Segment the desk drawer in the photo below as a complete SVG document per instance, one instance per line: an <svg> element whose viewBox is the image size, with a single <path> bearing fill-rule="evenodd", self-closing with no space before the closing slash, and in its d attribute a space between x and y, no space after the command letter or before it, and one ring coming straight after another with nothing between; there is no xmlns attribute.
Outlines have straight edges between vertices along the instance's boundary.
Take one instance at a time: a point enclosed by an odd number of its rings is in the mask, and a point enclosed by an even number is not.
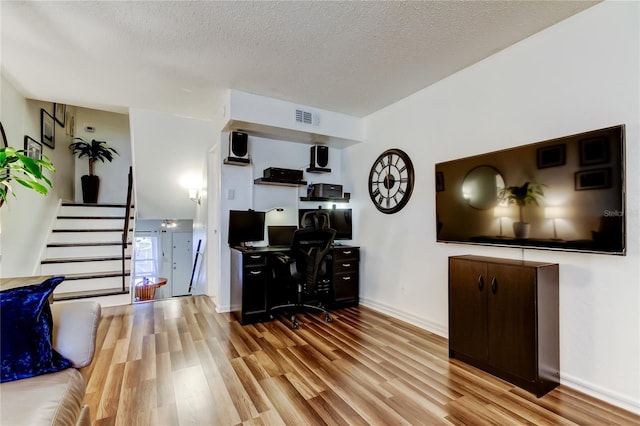
<svg viewBox="0 0 640 426"><path fill-rule="evenodd" d="M333 265L334 273L337 274L353 272L358 273L358 259L343 259L341 260L335 259Z"/></svg>
<svg viewBox="0 0 640 426"><path fill-rule="evenodd" d="M262 253L243 253L243 263L245 267L260 266L266 266L266 262L267 258L266 254Z"/></svg>
<svg viewBox="0 0 640 426"><path fill-rule="evenodd" d="M359 249L350 247L351 248L335 248L332 253L334 261L334 263L338 264L348 260L354 260L350 263L357 263L359 260Z"/></svg>
<svg viewBox="0 0 640 426"><path fill-rule="evenodd" d="M351 301L357 303L359 296L359 277L357 272L353 272L349 273L337 274L334 277L334 299L336 303Z"/></svg>

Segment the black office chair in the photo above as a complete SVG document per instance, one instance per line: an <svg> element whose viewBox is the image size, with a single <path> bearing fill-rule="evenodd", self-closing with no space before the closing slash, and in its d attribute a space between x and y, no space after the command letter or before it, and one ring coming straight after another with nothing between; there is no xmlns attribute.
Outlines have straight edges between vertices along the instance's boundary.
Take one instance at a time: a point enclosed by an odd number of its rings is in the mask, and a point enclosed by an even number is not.
<svg viewBox="0 0 640 426"><path fill-rule="evenodd" d="M301 219L301 227L294 234L289 255L278 255L277 258L286 271L276 276L275 280L285 286L288 280L291 284L287 303L282 304L271 307L270 314L272 318L275 311L284 310L291 313L292 328L299 329L295 314L305 309L314 310L324 313L326 322L331 322L332 318L321 301L329 294L328 280L322 278L327 275L326 258L337 231L329 227L329 218L324 212L306 212ZM312 305L311 300L317 302ZM292 297L295 301L291 302Z"/></svg>

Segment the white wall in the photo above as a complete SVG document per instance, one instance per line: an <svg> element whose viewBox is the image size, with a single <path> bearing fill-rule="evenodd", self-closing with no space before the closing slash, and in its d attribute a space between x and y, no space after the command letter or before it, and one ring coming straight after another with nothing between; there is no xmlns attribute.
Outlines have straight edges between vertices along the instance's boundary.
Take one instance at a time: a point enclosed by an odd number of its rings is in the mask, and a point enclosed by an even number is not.
<svg viewBox="0 0 640 426"><path fill-rule="evenodd" d="M283 130L289 130L298 131L300 142L321 141L328 139L323 137L361 141L363 137L363 128L360 118L304 105L300 105L276 99L247 93L236 90L230 90L228 104L230 120L262 125L267 126L276 132ZM298 123L295 119L295 112L298 109L313 113L313 124Z"/></svg>
<svg viewBox="0 0 640 426"><path fill-rule="evenodd" d="M0 277L26 276L39 273L39 264L46 239L52 226L60 200L73 200L73 159L67 148L70 138L65 133L65 129L55 124L56 146L55 150L43 145L43 154L49 157L58 172L49 175L53 187L45 197L17 184L13 186L17 198L10 197L9 201L0 210L1 248ZM44 108L53 115L53 103L25 99L6 78L2 75L0 95L1 99L0 116L10 146L20 149L24 149L24 136L28 135L40 143L40 109Z"/></svg>
<svg viewBox="0 0 640 426"><path fill-rule="evenodd" d="M114 148L120 155L115 155L112 162L105 162L97 161L94 165L94 174L101 178L98 198L98 203L117 203L122 204L126 203L128 180L128 171L132 163L129 118L126 114L121 114L79 107L75 107L75 128L74 137L78 137L90 143L93 139L106 142L108 146ZM81 183L81 176L89 174L87 157L80 159L75 158L75 202L83 202ZM95 132L91 133L84 130L88 126L94 127ZM68 143L60 148L69 152Z"/></svg>
<svg viewBox="0 0 640 426"><path fill-rule="evenodd" d="M215 142L214 127L211 121L191 118L142 109L131 109L130 115L136 194L136 207L137 217L143 219L173 218L178 219L195 219L198 205L189 199L188 187L192 185L198 186L202 190L206 189L206 152Z"/></svg>
<svg viewBox="0 0 640 426"><path fill-rule="evenodd" d="M353 207L360 207L356 233L357 242L362 246L361 295L363 303L432 330L439 334L447 336L447 256L468 253L492 256L556 262L560 264L560 296L561 382L640 413L640 246L640 181L639 26L640 4L636 2L604 2L577 15L366 118L365 143L344 150L344 182L353 188ZM434 163L605 127L626 123L627 247L627 257L443 244L435 243ZM369 199L366 183L370 167L378 154L391 147L402 148L412 157L416 171L416 183L412 198L403 211L393 215L383 215L374 209Z"/></svg>

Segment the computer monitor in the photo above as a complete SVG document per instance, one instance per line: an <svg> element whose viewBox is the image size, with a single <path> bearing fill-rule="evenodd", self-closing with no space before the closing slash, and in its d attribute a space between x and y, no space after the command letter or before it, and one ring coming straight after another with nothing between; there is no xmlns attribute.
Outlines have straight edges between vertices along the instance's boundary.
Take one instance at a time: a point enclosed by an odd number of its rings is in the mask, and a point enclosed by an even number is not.
<svg viewBox="0 0 640 426"><path fill-rule="evenodd" d="M326 213L329 218L329 225L331 228L336 230L335 240L352 240L352 209L348 208L346 209L299 209L299 222L300 222L304 214L311 211L320 211ZM304 226L301 223L300 226Z"/></svg>
<svg viewBox="0 0 640 426"><path fill-rule="evenodd" d="M332 228L336 230L335 240L352 240L352 209L330 209L330 223Z"/></svg>
<svg viewBox="0 0 640 426"><path fill-rule="evenodd" d="M294 234L297 229L297 226L268 226L268 240L269 246L290 246Z"/></svg>
<svg viewBox="0 0 640 426"><path fill-rule="evenodd" d="M230 246L241 246L248 242L264 241L265 212L254 211L252 210L244 211L230 210L229 215L229 223L228 242Z"/></svg>

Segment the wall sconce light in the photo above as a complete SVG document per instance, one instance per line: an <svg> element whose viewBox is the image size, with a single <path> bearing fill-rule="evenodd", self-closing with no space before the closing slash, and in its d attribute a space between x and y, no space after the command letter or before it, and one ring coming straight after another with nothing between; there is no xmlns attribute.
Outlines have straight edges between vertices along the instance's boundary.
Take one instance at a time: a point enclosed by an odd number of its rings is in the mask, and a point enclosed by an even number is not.
<svg viewBox="0 0 640 426"><path fill-rule="evenodd" d="M504 238L502 224L502 219L511 216L511 210L509 207L505 206L498 206L493 209L494 217L497 217L499 220L499 238Z"/></svg>
<svg viewBox="0 0 640 426"><path fill-rule="evenodd" d="M177 222L174 220L163 220L161 224L161 227L166 228L173 228L177 227Z"/></svg>
<svg viewBox="0 0 640 426"><path fill-rule="evenodd" d="M199 190L196 188L189 188L189 198L193 201L199 205L200 205L201 198L200 195Z"/></svg>
<svg viewBox="0 0 640 426"><path fill-rule="evenodd" d="M553 231L554 235L553 240L559 240L557 236L556 219L565 217L565 209L562 207L545 207L545 218L552 219L553 225Z"/></svg>

